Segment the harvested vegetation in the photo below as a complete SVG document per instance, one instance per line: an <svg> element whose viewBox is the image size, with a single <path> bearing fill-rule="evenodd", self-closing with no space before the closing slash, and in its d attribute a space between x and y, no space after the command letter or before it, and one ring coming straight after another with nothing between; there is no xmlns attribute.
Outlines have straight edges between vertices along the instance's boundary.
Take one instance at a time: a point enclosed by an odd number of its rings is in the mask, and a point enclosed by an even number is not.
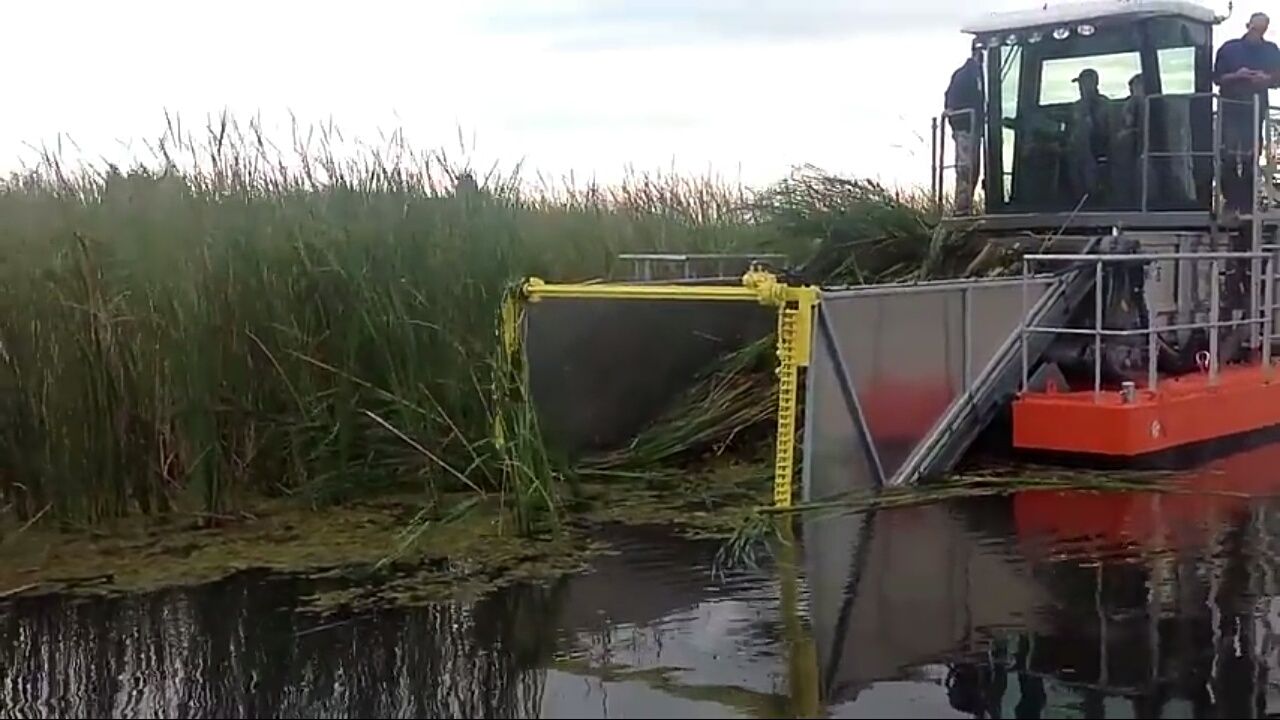
<svg viewBox="0 0 1280 720"><path fill-rule="evenodd" d="M191 513L212 524L263 497L296 496L318 505L407 487L422 491L427 505L459 491L504 498L522 531L554 516L562 503L558 481L576 469L557 467L546 455L521 390L521 371L497 354L496 319L503 292L518 278L534 275L565 281L610 277L619 252L783 250L799 263L806 280L849 284L953 272L972 251L933 235L933 216L920 197L897 195L873 184L835 179L810 168L759 194L707 180L636 176L616 188L525 183L517 172L476 174L441 152L417 152L398 134L351 157L332 152L337 131L296 132L293 147L279 151L257 129L225 118L193 135L174 122L153 147L154 160L137 167L67 166L56 151L0 184L0 507L21 523L37 517L75 527L133 514ZM754 359L712 370L702 400L667 417L627 452L593 459L579 470L604 475L652 472L768 419L769 407L743 389L769 368L758 351Z"/></svg>

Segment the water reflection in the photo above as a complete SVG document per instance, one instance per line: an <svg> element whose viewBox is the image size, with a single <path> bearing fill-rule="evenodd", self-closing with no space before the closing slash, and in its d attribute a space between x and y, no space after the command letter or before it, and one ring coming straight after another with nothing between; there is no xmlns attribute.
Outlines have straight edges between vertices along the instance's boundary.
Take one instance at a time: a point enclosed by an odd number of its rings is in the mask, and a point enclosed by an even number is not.
<svg viewBox="0 0 1280 720"><path fill-rule="evenodd" d="M513 588L472 602L323 618L296 609L318 584L295 578L246 575L211 586L110 600L27 599L0 605L0 717L109 716L355 716L518 717L659 716L1256 717L1280 711L1280 515L1280 445L1236 456L1179 479L1180 493L1083 493L1039 492L863 514L807 518L797 529L800 545L783 553L773 568L713 580L714 543L683 540L661 531L628 530L613 537L617 552L600 559L592 571L550 583Z"/></svg>
<svg viewBox="0 0 1280 720"><path fill-rule="evenodd" d="M602 558L592 572L552 583L511 588L474 602L372 612L358 616L320 617L297 610L304 598L324 585L294 578L246 575L205 587L106 600L27 599L0 606L0 717L511 717L624 715L629 712L706 716L775 716L786 711L785 687L775 654L778 584L763 572L714 583L709 569L717 546L636 530L613 538L620 554Z"/></svg>
<svg viewBox="0 0 1280 720"><path fill-rule="evenodd" d="M413 612L384 614L374 622L360 619L327 628L290 611L301 589L292 581L244 578L195 591L178 591L122 600L79 602L28 601L5 618L0 646L4 702L0 703L0 716L248 717L269 716L465 716L508 717L536 715L542 687L538 675L518 672L522 661L536 660L542 640L537 622L515 630L520 617L496 603L480 603L472 610L448 604Z"/></svg>
<svg viewBox="0 0 1280 720"><path fill-rule="evenodd" d="M927 668L945 669L917 686L937 686L952 711L978 717L1257 717L1280 710L1280 602L1275 545L1279 536L1280 450L1272 447L1235 456L1178 480L1178 494L1031 492L1003 501L971 501L845 518L813 519L806 524L807 563L814 594L811 605L824 700L837 715L861 713L863 696Z"/></svg>

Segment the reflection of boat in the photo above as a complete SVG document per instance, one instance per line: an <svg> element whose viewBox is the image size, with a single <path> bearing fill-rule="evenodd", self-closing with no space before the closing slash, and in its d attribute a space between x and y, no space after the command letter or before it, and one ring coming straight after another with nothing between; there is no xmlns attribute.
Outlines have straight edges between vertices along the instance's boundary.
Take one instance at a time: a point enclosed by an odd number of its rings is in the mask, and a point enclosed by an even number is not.
<svg viewBox="0 0 1280 720"><path fill-rule="evenodd" d="M1177 477L1175 492L1116 492L1100 493L1042 490L1019 493L1012 501L1018 537L1033 544L1060 544L1065 541L1086 541L1107 546L1125 544L1158 549L1212 541L1213 529L1229 520L1247 517L1252 499L1280 495L1280 475L1273 471L1280 466L1280 445L1271 444L1218 460L1208 466Z"/></svg>
<svg viewBox="0 0 1280 720"><path fill-rule="evenodd" d="M874 681L899 677L904 668L945 659L978 648L974 643L981 632L1030 623L1029 611L1050 599L1029 574L1027 566L1010 561L1005 544L985 542L966 527L965 517L946 505L935 505L848 517L813 519L803 528L812 621L818 653L822 692L827 703L842 700Z"/></svg>
<svg viewBox="0 0 1280 720"><path fill-rule="evenodd" d="M1280 493L1280 476L1269 471L1280 464L1280 448L1267 446L1229 458L1175 480L1186 493L1029 492L1010 499L987 499L842 517L808 518L803 531L812 623L825 704L848 703L878 683L900 679L919 666L942 663L949 668L947 693L956 709L987 712L1022 704L1027 712L1069 708L1086 716L1256 716L1259 708L1280 709L1280 565L1271 546L1280 535L1280 523L1267 499Z"/></svg>

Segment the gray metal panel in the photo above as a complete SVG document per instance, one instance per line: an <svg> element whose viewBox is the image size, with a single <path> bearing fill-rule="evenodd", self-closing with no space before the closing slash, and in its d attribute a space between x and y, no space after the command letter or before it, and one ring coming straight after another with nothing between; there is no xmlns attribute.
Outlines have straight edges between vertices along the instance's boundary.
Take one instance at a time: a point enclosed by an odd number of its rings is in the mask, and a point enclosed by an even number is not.
<svg viewBox="0 0 1280 720"><path fill-rule="evenodd" d="M810 498L817 499L876 485L872 451L879 457L886 483L895 484L904 464L980 378L987 376L999 350L1006 348L1019 331L1024 305L1022 280L1005 278L821 292L820 313L830 329L855 395L852 403L841 394L838 369L827 337L818 331L809 377L805 480ZM1026 309L1034 308L1054 279L1040 276L1027 283ZM873 450L859 443L859 416L864 419Z"/></svg>
<svg viewBox="0 0 1280 720"><path fill-rule="evenodd" d="M823 296L824 313L829 317L865 417L869 433L881 459L886 477L892 477L910 452L960 392L963 349L961 293L939 289L932 292L879 293L866 295L852 294Z"/></svg>
<svg viewBox="0 0 1280 720"><path fill-rule="evenodd" d="M974 289L969 296L972 315L972 341L970 345L971 359L975 373L971 380L979 375L990 365L1001 346L1019 329L1023 312L1022 288L1020 283L991 284ZM1028 296L1028 311L1038 302L1049 284L1048 279L1032 282Z"/></svg>
<svg viewBox="0 0 1280 720"><path fill-rule="evenodd" d="M919 445L898 477L893 479L895 483L913 483L924 476L949 470L962 456L969 446L998 412L1017 392L1027 365L1035 362L1050 344L1051 336L1047 334L1033 334L1025 337L1025 346L1019 330L1012 332L1000 346L991 362L978 375L964 397L950 407L926 440ZM1093 273L1073 271L1047 284L1034 302L1029 298L1022 305L1028 307L1024 322L1028 325L1045 326L1060 326L1093 285Z"/></svg>
<svg viewBox="0 0 1280 720"><path fill-rule="evenodd" d="M532 398L547 445L570 456L616 447L629 440L691 387L701 372L709 370L716 359L772 333L777 320L774 309L752 302L629 299L621 300L544 298L527 306L525 314L525 347Z"/></svg>
<svg viewBox="0 0 1280 720"><path fill-rule="evenodd" d="M808 501L821 500L849 492L874 488L879 484L873 462L863 441L856 409L847 402L839 374L836 354L825 333L815 332L811 361L806 378L806 396L802 475L803 497Z"/></svg>

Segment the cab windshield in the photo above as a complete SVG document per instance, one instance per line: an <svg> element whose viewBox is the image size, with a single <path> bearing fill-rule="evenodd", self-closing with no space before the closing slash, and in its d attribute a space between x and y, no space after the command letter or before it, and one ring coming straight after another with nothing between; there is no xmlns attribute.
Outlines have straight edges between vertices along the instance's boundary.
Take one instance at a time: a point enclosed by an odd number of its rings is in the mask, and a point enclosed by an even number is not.
<svg viewBox="0 0 1280 720"><path fill-rule="evenodd" d="M1077 210L1208 209L1210 202L1212 166L1212 100L1195 94L1208 92L1211 57L1210 31L1206 25L1172 17L1089 25L1089 33L1073 32L1063 39L1037 32L990 37L987 58L990 94L988 167L998 169L987 177L988 212L1069 212Z"/></svg>

